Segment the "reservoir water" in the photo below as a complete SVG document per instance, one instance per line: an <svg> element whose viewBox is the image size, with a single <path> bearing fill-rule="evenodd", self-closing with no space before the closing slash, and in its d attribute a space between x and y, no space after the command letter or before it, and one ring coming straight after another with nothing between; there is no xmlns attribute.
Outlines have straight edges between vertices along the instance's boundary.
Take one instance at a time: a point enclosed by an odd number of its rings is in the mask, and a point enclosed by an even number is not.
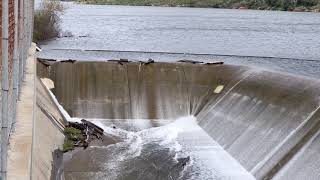
<svg viewBox="0 0 320 180"><path fill-rule="evenodd" d="M43 50L38 57L57 59L75 59L81 62L57 62L49 65L39 63L39 69L43 68L43 76L52 79L55 85L53 92L59 102L72 118L85 118L103 128L111 143L92 145L86 149L76 151L65 159L64 167L65 179L123 179L128 180L139 179L169 179L215 180L240 179L290 179L299 180L305 177L312 179L319 179L319 162L314 160L319 158L320 126L320 88L319 81L314 79L320 78L320 14L304 13L238 10L185 8L108 6L65 3L68 8L62 18L62 32L61 37L40 44ZM203 65L173 62L181 59L189 59L207 62L216 61L224 61L227 65ZM139 63L96 62L124 58L132 60L146 60L152 58L160 63ZM306 167L303 171L297 171Z"/></svg>
<svg viewBox="0 0 320 180"><path fill-rule="evenodd" d="M149 7L114 6L96 5L86 5L70 3L64 3L67 8L62 17L62 35L73 35L69 37L61 37L42 44L43 51L39 57L65 59L90 60L103 60L124 58L136 60L146 60L150 58L160 61L174 61L182 59L190 59L202 61L225 61L226 63L246 65L291 73L318 78L320 77L320 14L314 13L244 10L211 9L195 8Z"/></svg>

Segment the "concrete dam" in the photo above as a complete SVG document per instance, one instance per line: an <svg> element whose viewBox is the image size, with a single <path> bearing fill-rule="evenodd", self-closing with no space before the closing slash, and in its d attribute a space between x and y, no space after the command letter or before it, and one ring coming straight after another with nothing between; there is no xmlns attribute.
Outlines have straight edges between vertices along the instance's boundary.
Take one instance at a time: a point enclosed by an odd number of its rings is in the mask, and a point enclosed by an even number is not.
<svg viewBox="0 0 320 180"><path fill-rule="evenodd" d="M50 78L54 83L53 93L59 102L71 117L87 119L102 127L111 139L120 140L99 148L95 146L75 153L64 162L65 179L226 179L270 179L283 180L320 179L320 82L317 80L242 66L226 65L157 62L153 63L134 62L128 63L111 61L107 62L52 62L46 61L38 64L37 68L39 77ZM180 162L185 162L191 159L187 166L177 166ZM184 129L180 133L173 135L180 128Z"/></svg>

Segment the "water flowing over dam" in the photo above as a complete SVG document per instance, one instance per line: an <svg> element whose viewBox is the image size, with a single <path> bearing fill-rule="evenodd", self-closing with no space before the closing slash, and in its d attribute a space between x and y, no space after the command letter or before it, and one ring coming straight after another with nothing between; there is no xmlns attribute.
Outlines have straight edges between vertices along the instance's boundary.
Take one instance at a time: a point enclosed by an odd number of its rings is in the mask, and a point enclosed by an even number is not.
<svg viewBox="0 0 320 180"><path fill-rule="evenodd" d="M74 163L80 163L87 158L90 162L84 167L76 167L66 163L70 177L85 178L81 171L86 171L90 177L100 178L107 174L112 179L131 178L149 179L148 174L159 174L156 179L218 179L222 177L234 179L264 179L287 179L298 180L306 178L317 180L320 176L320 151L320 82L317 80L242 66L181 63L149 63L134 62L130 63L112 62L79 62L56 62L47 67L43 65L37 67L39 76L51 78L54 83L53 93L70 116L88 119L102 126L109 135L121 142L103 148L91 147L86 154L82 151L83 158L75 159ZM138 176L139 169L145 169L143 178ZM180 132L177 128L182 128L181 134L175 136L173 132ZM122 160L122 164L118 162L121 157L132 157ZM157 161L154 168L147 167ZM116 144L122 146L114 150ZM182 168L175 165L183 164ZM117 172L112 171L117 166ZM205 171L199 167L206 167ZM124 173L122 177L118 175Z"/></svg>

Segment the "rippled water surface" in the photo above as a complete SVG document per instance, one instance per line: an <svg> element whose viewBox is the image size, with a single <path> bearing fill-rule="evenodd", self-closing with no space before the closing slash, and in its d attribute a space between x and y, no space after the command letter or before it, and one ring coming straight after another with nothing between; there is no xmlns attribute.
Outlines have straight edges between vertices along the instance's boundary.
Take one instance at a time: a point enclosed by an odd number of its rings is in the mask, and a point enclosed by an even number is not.
<svg viewBox="0 0 320 180"><path fill-rule="evenodd" d="M265 11L187 8L151 7L106 6L102 5L82 5L70 3L65 3L68 8L63 16L62 26L63 32L69 32L74 36L60 38L47 42L42 47L46 50L39 56L44 57L68 59L72 58L90 60L104 60L114 58L124 58L144 60L150 58L163 61L170 61L189 58L208 61L217 60L222 60L228 63L250 65L280 70L307 76L320 77L320 13L312 13L282 12ZM162 52L173 52L179 54L168 54ZM182 53L201 54L203 55L190 55ZM118 52L120 51L140 51L138 52ZM277 57L275 58L259 58L257 57ZM82 51L84 50L100 50L98 51ZM225 57L220 55L235 55ZM147 52L158 52L156 53L145 53Z"/></svg>

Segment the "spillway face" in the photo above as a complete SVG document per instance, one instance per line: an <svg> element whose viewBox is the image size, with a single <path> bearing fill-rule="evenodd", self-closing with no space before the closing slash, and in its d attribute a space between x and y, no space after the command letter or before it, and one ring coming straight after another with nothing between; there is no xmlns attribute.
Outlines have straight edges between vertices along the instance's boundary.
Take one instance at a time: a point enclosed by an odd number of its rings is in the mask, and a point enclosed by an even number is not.
<svg viewBox="0 0 320 180"><path fill-rule="evenodd" d="M247 67L228 65L203 65L183 63L155 63L149 64L137 63L97 62L81 62L67 63L57 62L50 66L48 75L55 83L54 93L60 102L72 117L107 119L176 119L180 117L192 115L196 117L199 125L213 139L220 145L248 171L258 179L300 179L305 176L309 179L320 179L320 164L317 160L320 156L319 144L320 110L320 81L278 73L252 69Z"/></svg>
<svg viewBox="0 0 320 180"><path fill-rule="evenodd" d="M213 93L215 89L218 85L224 85L226 89L230 88L246 75L246 69L237 69L230 66L208 66L168 63L159 63L144 65L137 63L132 63L121 65L117 63L86 62L79 62L77 63L57 63L52 66L51 77L54 81L56 87L54 92L67 111L73 116L77 117L119 119L134 119L138 118L147 119L160 119L175 118L192 114L198 114L209 101L212 102L224 93L218 94Z"/></svg>

